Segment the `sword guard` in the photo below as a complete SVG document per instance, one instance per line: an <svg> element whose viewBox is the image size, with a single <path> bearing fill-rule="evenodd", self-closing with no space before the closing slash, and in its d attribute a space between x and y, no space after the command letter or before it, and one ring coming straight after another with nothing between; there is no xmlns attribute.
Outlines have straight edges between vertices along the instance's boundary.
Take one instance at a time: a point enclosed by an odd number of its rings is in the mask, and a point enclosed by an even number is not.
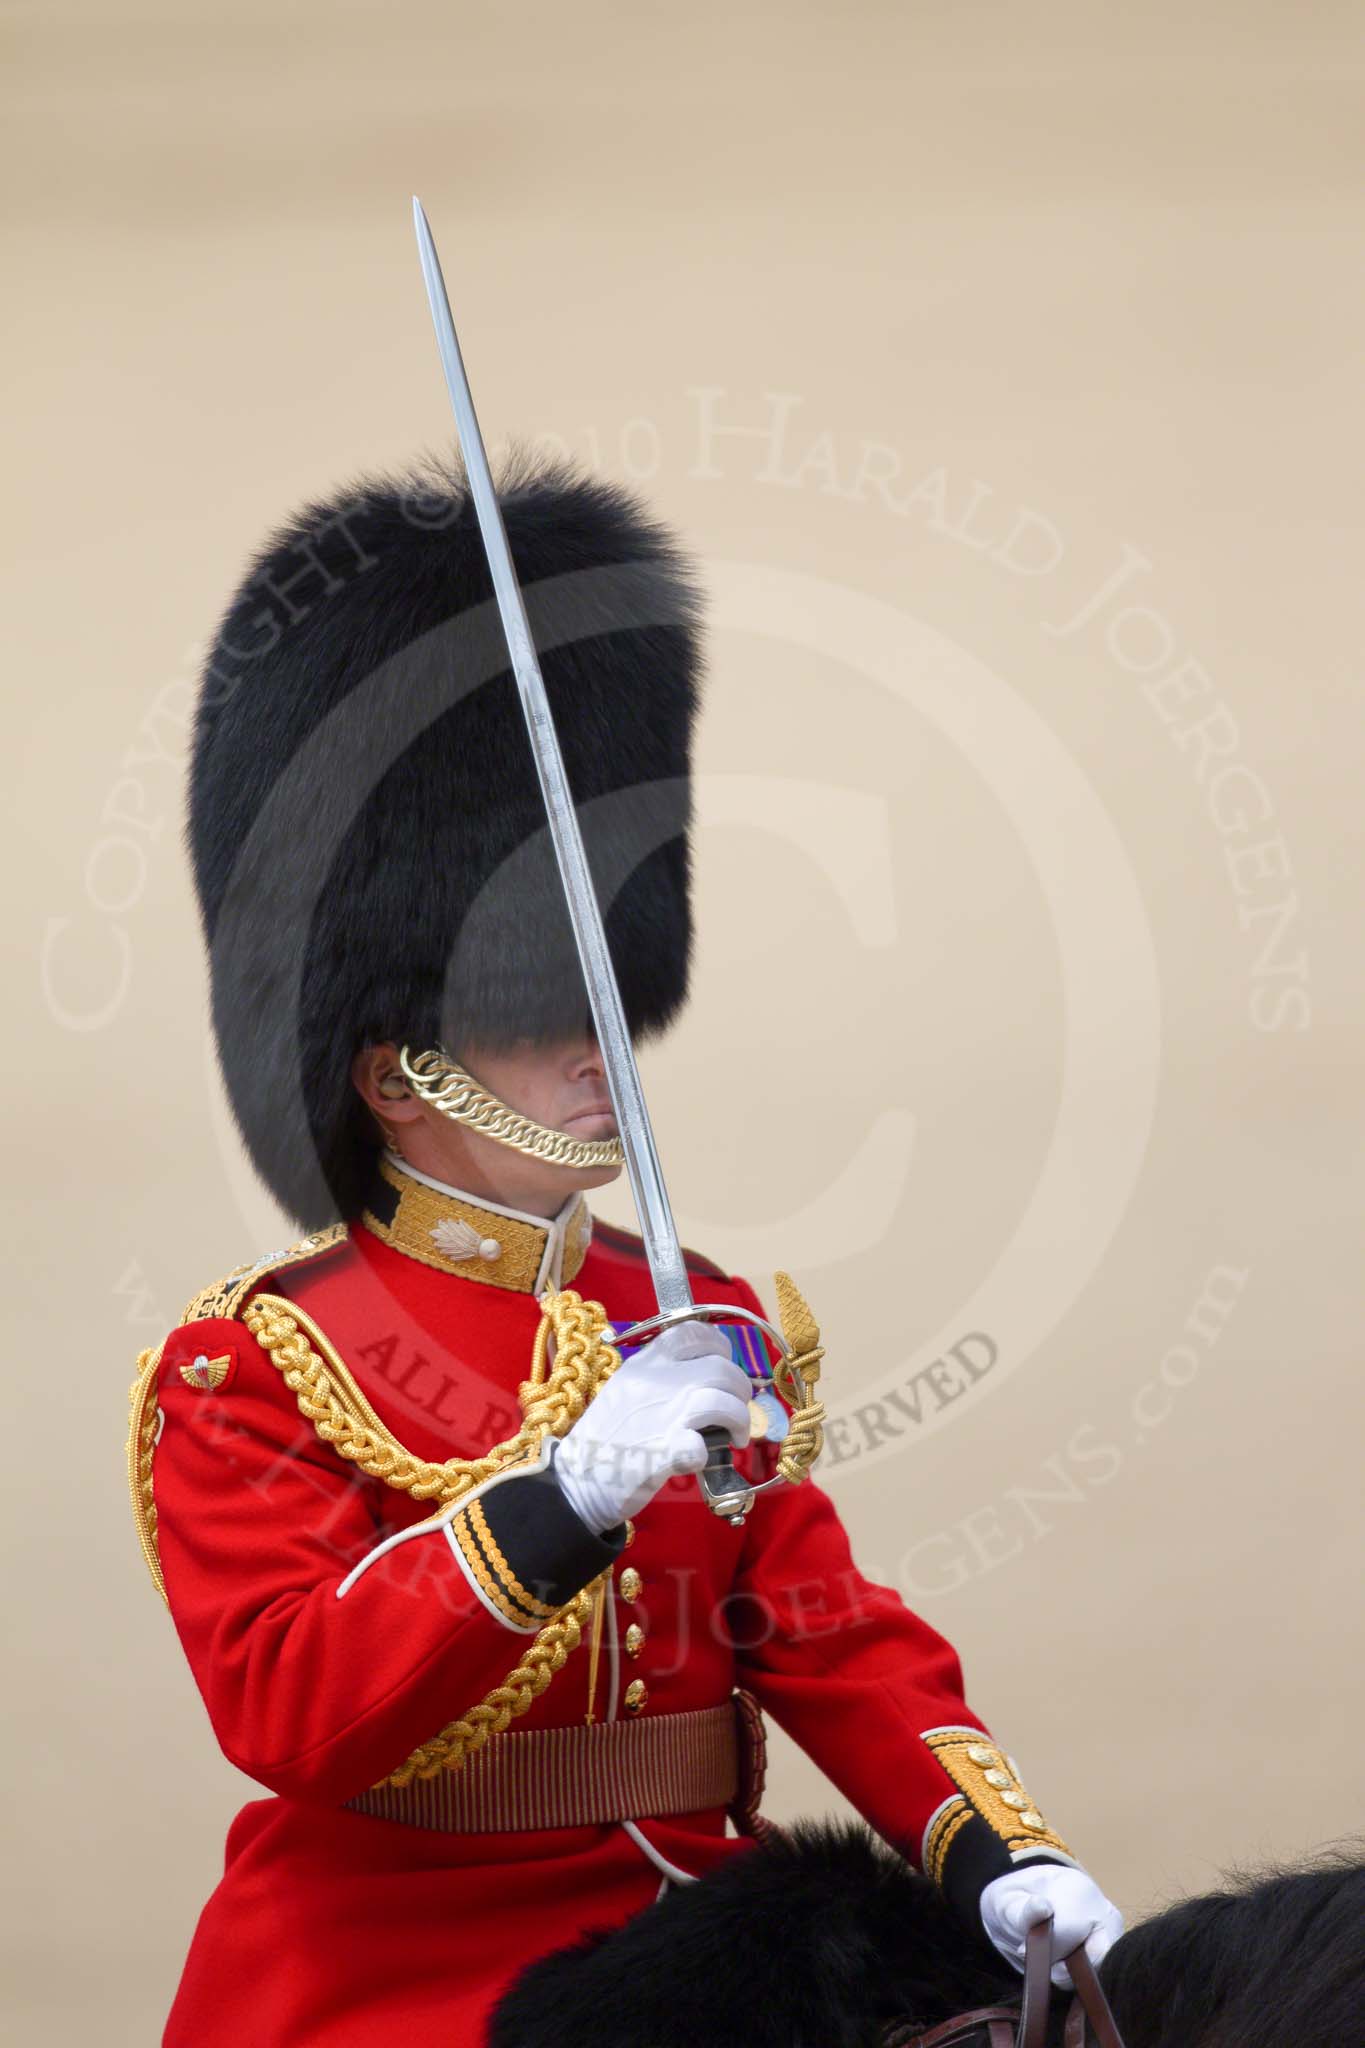
<svg viewBox="0 0 1365 2048"><path fill-rule="evenodd" d="M707 1509L739 1528L758 1495L777 1485L796 1483L806 1476L822 1448L824 1407L812 1398L823 1350L812 1313L787 1273L776 1277L782 1328L736 1303L692 1303L655 1314L617 1333L617 1346L633 1346L663 1329L685 1321L722 1322L742 1321L765 1333L780 1357L771 1382L793 1406L793 1426L777 1472L756 1484L745 1479L735 1467L729 1432L715 1425L701 1431L708 1448L707 1463L696 1479Z"/></svg>
<svg viewBox="0 0 1365 2048"><path fill-rule="evenodd" d="M712 1511L736 1527L741 1527L755 1496L755 1491L735 1468L730 1438L726 1430L718 1426L710 1426L700 1431L708 1449L707 1463L697 1478L703 1498Z"/></svg>

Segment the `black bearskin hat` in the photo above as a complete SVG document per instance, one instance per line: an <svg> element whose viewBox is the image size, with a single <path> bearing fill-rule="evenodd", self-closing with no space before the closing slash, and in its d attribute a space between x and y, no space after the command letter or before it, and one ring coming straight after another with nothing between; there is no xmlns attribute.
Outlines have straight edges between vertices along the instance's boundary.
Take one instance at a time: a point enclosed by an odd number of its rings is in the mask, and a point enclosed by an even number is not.
<svg viewBox="0 0 1365 2048"><path fill-rule="evenodd" d="M349 1078L354 1052L385 1040L451 1051L576 1039L592 1027L536 776L471 499L459 473L435 465L401 479L364 480L305 510L265 544L232 601L207 659L195 721L188 836L210 958L214 1026L229 1099L254 1164L279 1201L308 1229L360 1210L378 1138ZM519 464L498 490L631 1030L641 1039L661 1031L685 1001L690 956L689 756L697 703L700 600L676 543L622 488L567 470Z"/></svg>

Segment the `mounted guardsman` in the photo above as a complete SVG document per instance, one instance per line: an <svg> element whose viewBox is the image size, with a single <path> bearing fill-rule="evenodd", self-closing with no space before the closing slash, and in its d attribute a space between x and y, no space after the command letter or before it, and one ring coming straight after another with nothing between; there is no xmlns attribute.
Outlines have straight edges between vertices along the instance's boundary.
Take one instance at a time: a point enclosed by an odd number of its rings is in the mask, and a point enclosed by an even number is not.
<svg viewBox="0 0 1365 2048"><path fill-rule="evenodd" d="M231 602L205 665L195 733L188 832L209 951L215 1036L237 1123L260 1177L309 1234L198 1294L163 1344L138 1362L128 1460L137 1528L226 1756L268 1790L231 1827L224 1876L202 1913L164 2039L173 2048L368 2048L419 2022L449 2043L479 2042L498 1995L525 1964L593 1928L611 1927L762 1839L762 1711L771 1712L879 1833L918 1860L958 1909L1013 1957L1041 1898L1056 1908L1056 1957L1087 1938L1097 1958L1119 1923L964 1699L951 1646L856 1568L834 1505L808 1474L820 1445L819 1334L798 1291L778 1276L779 1331L746 1281L678 1247L633 1056L683 1005L689 966L689 767L699 662L698 588L673 539L618 488L559 470L515 470L493 495L429 238L422 251L469 479L442 467L354 486L307 509L264 544ZM643 1237L595 1223L585 1197L629 1169Z"/></svg>

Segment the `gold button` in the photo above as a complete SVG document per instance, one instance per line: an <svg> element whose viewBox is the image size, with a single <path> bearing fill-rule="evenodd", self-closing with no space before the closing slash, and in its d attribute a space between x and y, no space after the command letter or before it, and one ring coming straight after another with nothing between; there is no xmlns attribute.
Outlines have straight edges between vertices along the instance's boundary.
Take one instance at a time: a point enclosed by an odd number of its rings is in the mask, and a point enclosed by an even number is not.
<svg viewBox="0 0 1365 2048"><path fill-rule="evenodd" d="M645 1641L645 1631L638 1623L632 1623L626 1632L624 1641L627 1654L632 1657L638 1656Z"/></svg>
<svg viewBox="0 0 1365 2048"><path fill-rule="evenodd" d="M618 1583L621 1596L630 1603L638 1600L643 1584L640 1574L634 1567L627 1567L622 1572Z"/></svg>
<svg viewBox="0 0 1365 2048"><path fill-rule="evenodd" d="M627 1519L625 1526L624 1548L629 1548L635 1539L636 1531L634 1521Z"/></svg>
<svg viewBox="0 0 1365 2048"><path fill-rule="evenodd" d="M974 1764L980 1766L990 1766L997 1763L996 1751L981 1745L972 1745L967 1752L968 1759Z"/></svg>
<svg viewBox="0 0 1365 2048"><path fill-rule="evenodd" d="M1020 1814L1020 1821L1023 1826L1036 1831L1046 1831L1047 1824L1042 1815L1034 1810Z"/></svg>
<svg viewBox="0 0 1365 2048"><path fill-rule="evenodd" d="M647 1702L648 1692L645 1683L637 1677L628 1684L624 1696L624 1700L627 1710L632 1713L639 1713Z"/></svg>
<svg viewBox="0 0 1365 2048"><path fill-rule="evenodd" d="M1013 1781L1008 1773L997 1768L985 1770L984 1776L986 1782L994 1788L1002 1790L1011 1786Z"/></svg>
<svg viewBox="0 0 1365 2048"><path fill-rule="evenodd" d="M1029 1803L1026 1795L1015 1791L1002 1792L1002 1803L1013 1810L1020 1811L1028 1807Z"/></svg>

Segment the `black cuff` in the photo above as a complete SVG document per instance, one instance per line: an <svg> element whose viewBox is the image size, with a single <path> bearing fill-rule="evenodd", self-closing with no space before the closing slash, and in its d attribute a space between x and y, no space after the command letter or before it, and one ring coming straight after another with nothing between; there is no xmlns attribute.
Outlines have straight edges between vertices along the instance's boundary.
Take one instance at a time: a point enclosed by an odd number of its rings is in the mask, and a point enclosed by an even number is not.
<svg viewBox="0 0 1365 2048"><path fill-rule="evenodd" d="M938 1881L945 1897L966 1925L981 1933L980 1897L986 1886L996 1878L1015 1870L1042 1863L1066 1865L1070 1859L1042 1850L1015 1858L989 1824L974 1814L957 1831L945 1856Z"/></svg>
<svg viewBox="0 0 1365 2048"><path fill-rule="evenodd" d="M600 1536L586 1526L562 1490L555 1469L559 1441L553 1438L546 1466L508 1476L463 1506L452 1519L449 1528L469 1573L508 1625L526 1632L538 1631L583 1587L606 1570L625 1547L626 1529L622 1521Z"/></svg>
<svg viewBox="0 0 1365 2048"><path fill-rule="evenodd" d="M983 1731L968 1725L946 1725L925 1731L922 1737L943 1769L945 1784L955 1788L934 1812L924 1837L923 1868L968 1923L979 1928L979 1898L986 1885L1015 1868L1040 1862L1071 1864L1069 1845L1051 1828L1025 1791L1011 1758Z"/></svg>

